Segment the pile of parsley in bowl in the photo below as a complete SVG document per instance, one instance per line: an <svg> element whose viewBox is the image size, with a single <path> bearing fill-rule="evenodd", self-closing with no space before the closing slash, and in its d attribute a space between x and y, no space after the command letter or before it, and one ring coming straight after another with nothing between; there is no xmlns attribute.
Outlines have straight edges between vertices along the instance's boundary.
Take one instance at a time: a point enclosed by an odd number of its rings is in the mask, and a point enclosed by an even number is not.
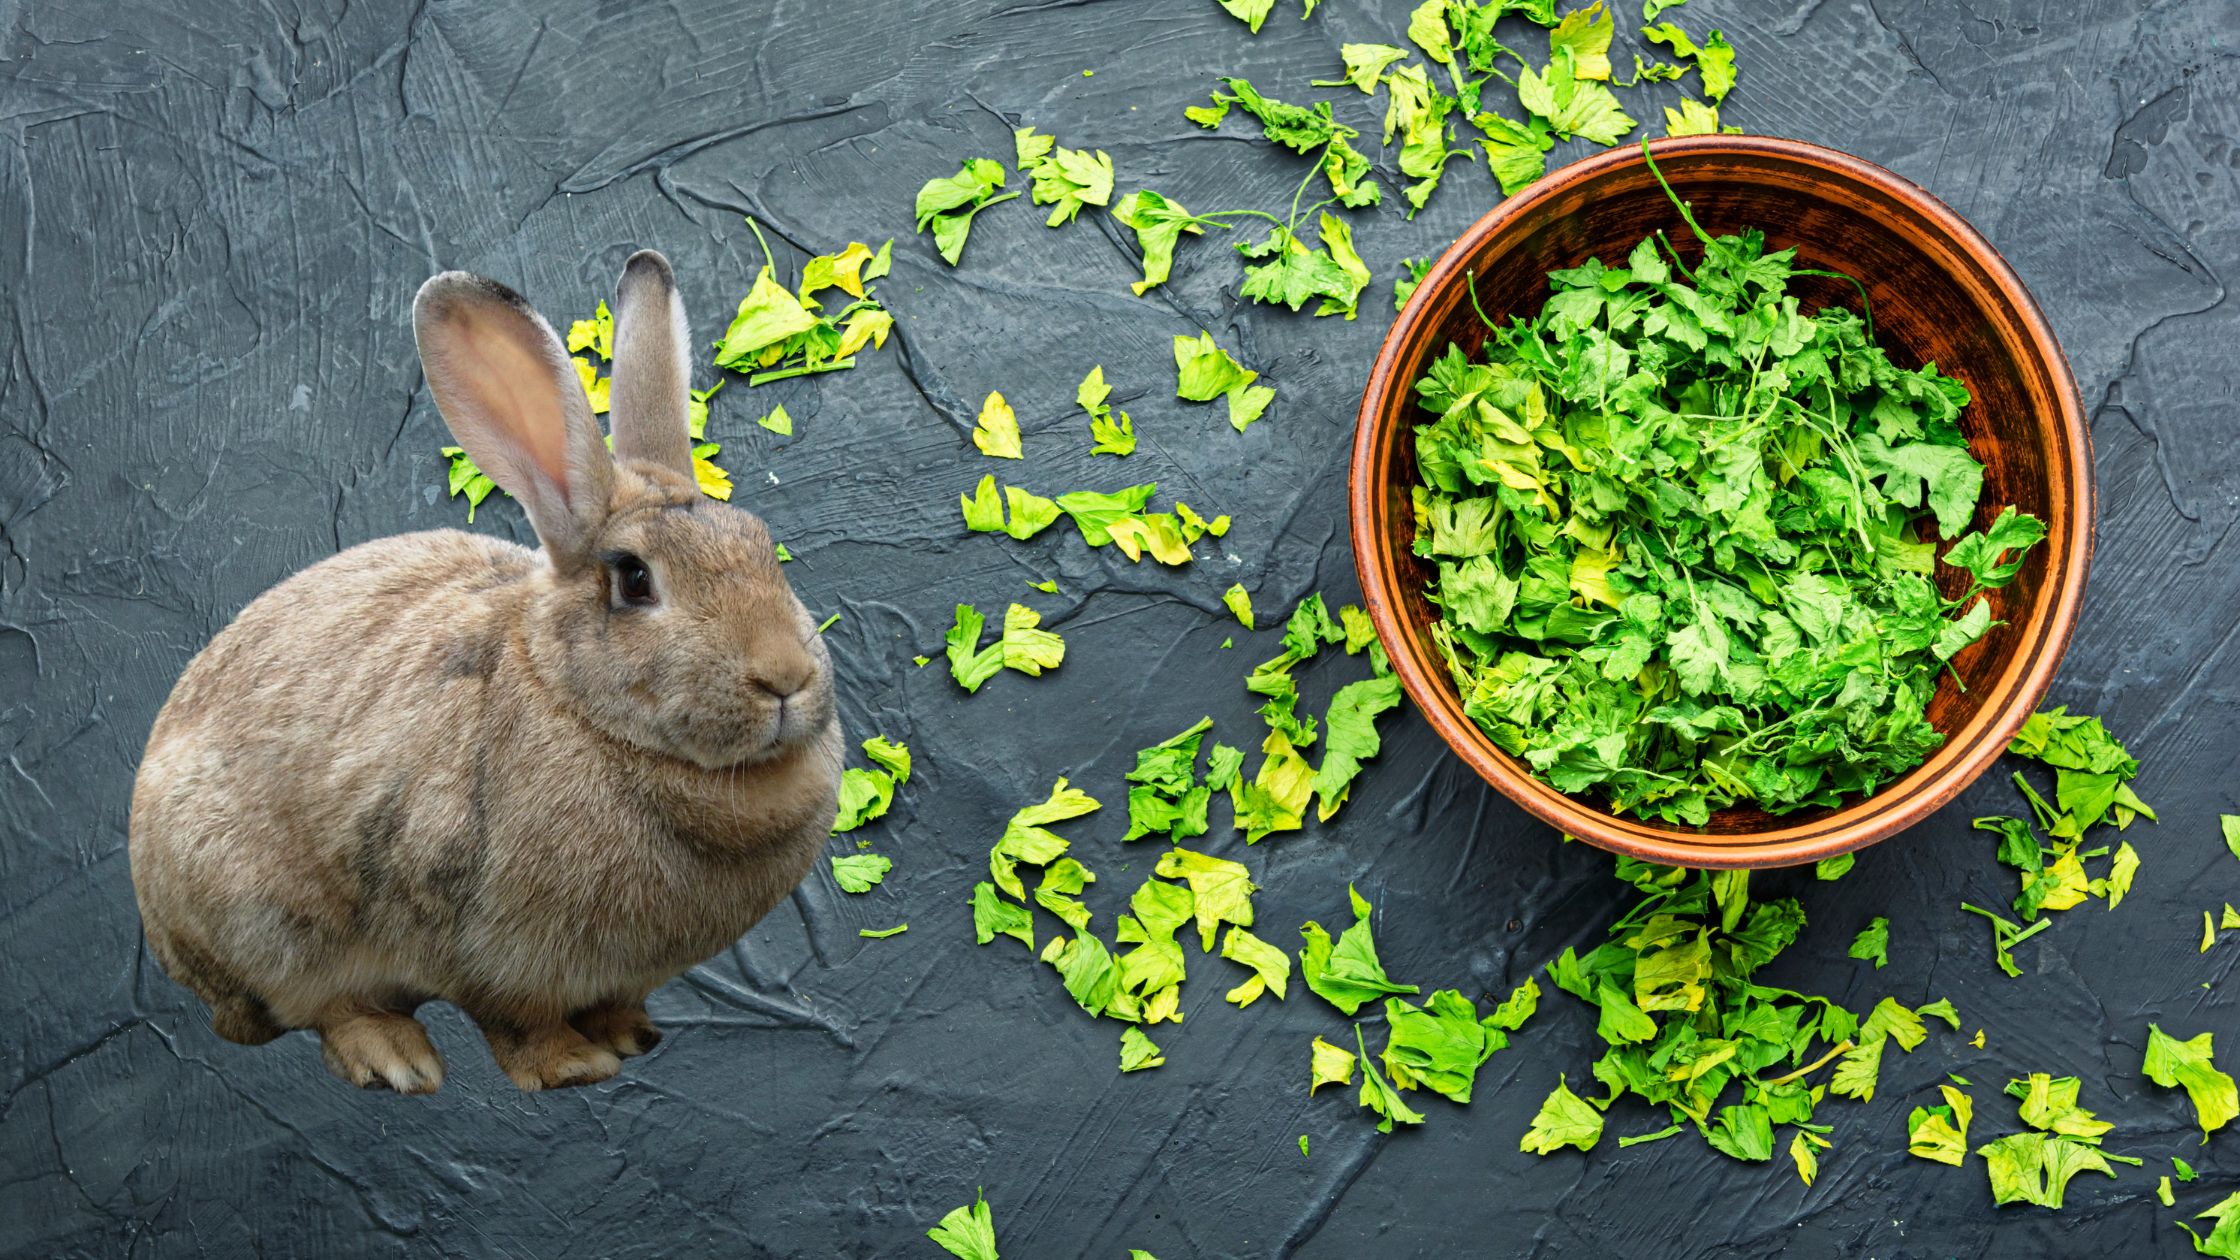
<svg viewBox="0 0 2240 1260"><path fill-rule="evenodd" d="M1918 765L1944 741L1924 715L1941 670L1994 624L1981 592L2009 583L2045 529L2038 519L2006 507L1986 531L1967 533L1984 480L1957 423L1970 394L1932 364L1905 371L1876 344L1869 314L1833 308L1807 313L1787 290L1796 269L1793 248L1770 252L1758 230L1710 238L1676 197L1673 203L1702 247L1691 261L1662 232L1639 243L1620 267L1597 261L1549 274L1552 295L1536 317L1493 326L1478 362L1451 345L1414 387L1433 420L1416 428L1415 551L1436 569L1427 593L1441 618L1432 628L1472 720L1556 790L1601 799L1611 811L1701 827L1713 811L1745 803L1777 815L1869 792ZM1939 594L1931 530L1949 540L1940 559L1969 577L1958 599Z"/></svg>

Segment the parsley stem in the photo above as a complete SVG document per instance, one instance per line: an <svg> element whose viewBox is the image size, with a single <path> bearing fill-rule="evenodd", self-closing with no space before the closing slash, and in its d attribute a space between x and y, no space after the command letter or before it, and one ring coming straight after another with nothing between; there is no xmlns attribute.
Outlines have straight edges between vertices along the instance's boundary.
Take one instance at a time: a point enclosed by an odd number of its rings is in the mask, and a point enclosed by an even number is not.
<svg viewBox="0 0 2240 1260"><path fill-rule="evenodd" d="M1820 1058L1785 1075L1762 1083L1767 1086L1781 1085L1797 1079L1814 1071L1846 1052L1854 1048L1854 1041L1847 1039L1833 1047Z"/></svg>
<svg viewBox="0 0 2240 1260"><path fill-rule="evenodd" d="M758 242L765 257L765 266L774 272L774 257L760 228L753 216L743 216Z"/></svg>
<svg viewBox="0 0 2240 1260"><path fill-rule="evenodd" d="M1490 330L1498 331L1496 324L1485 313L1479 303L1474 281L1474 271L1466 271L1466 290L1473 308L1484 325Z"/></svg>

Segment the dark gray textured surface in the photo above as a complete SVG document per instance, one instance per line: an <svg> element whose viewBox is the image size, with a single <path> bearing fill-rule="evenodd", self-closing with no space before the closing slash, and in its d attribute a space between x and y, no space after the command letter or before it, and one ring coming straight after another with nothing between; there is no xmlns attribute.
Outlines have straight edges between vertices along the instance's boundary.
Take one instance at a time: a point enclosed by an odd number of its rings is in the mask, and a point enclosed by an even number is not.
<svg viewBox="0 0 2240 1260"><path fill-rule="evenodd" d="M2240 469L2231 375L2240 326L2223 279L2240 266L2240 73L2232 2L1697 1L1674 16L1727 29L1742 58L1729 121L1855 151L1927 186L1982 228L2034 289L2067 348L2094 419L2102 517L2094 585L2055 698L2103 714L2146 764L2139 791L2163 811L2129 901L2071 912L2021 950L2025 979L1998 976L1981 925L1954 905L2012 895L1969 816L2014 808L2003 783L1982 784L1932 822L1867 853L1842 884L1760 876L1761 890L1800 892L1813 923L1776 980L1868 1005L1949 995L1986 1049L1944 1032L1887 1065L1875 1103L1826 1107L1839 1127L1818 1184L1715 1156L1694 1139L1536 1160L1515 1144L1553 1077L1593 1061L1591 1019L1563 995L1481 1074L1478 1102L1383 1139L1346 1097L1305 1098L1306 1043L1346 1024L1313 996L1227 1008L1230 964L1198 959L1161 1070L1115 1075L1116 1024L1090 1020L1010 941L976 949L962 902L1003 817L1065 774L1110 804L1074 834L1103 927L1154 854L1116 842L1131 752L1210 711L1232 743L1258 729L1240 678L1275 636L1227 634L1217 592L1242 579L1267 618L1309 589L1353 593L1341 492L1352 406L1385 320L1395 260L1433 253L1494 200L1484 171L1460 164L1413 224L1390 206L1356 221L1378 281L1354 324L1235 305L1236 262L1218 242L1185 244L1173 285L1131 298L1132 255L1101 215L1055 233L1023 201L988 213L954 272L908 231L911 192L973 153L1007 158L1015 120L1113 154L1123 189L1151 185L1199 210L1288 200L1300 160L1180 117L1225 72L1299 99L1345 41L1399 42L1408 4L1329 1L1304 25L1288 0L1256 40L1209 1L756 5L111 2L0 3L0 1247L0 1255L925 1255L924 1228L985 1185L1007 1256L1234 1255L2181 1255L2187 1245L2151 1192L2171 1153L2203 1169L2178 1211L2207 1207L2240 1173L2229 1133L2201 1148L2185 1101L2137 1074L2147 1021L2240 1042L2227 982L2237 941L2197 955L2199 912L2240 896L2214 817L2235 804ZM587 312L637 246L671 255L700 331L712 336L759 264L743 211L796 247L895 238L896 343L850 373L719 397L713 429L748 502L792 545L803 599L832 611L849 729L907 739L921 767L874 838L898 863L887 887L851 899L820 874L743 942L653 998L671 1040L595 1090L518 1095L454 1011L429 1012L452 1079L432 1101L353 1092L326 1075L307 1037L252 1050L226 1045L142 951L124 851L130 777L152 716L187 659L257 591L356 540L464 519L439 493L441 425L419 382L406 313L416 283L445 266L503 277L557 320ZM1631 891L1472 779L1405 710L1337 823L1247 849L1219 830L1207 846L1253 867L1263 936L1340 914L1348 879L1379 903L1381 950L1397 977L1495 994L1603 925ZM986 468L962 434L990 388L1019 407L1037 489L1157 481L1239 524L1186 571L1134 568L1060 530L1030 544L959 534L954 497ZM1950 1069L1976 1080L1978 1138L2016 1128L1996 1082L2032 1070L2070 1072L2147 1170L2078 1180L2064 1212L1992 1208L1980 1160L1959 1171L1904 1156L1904 1115ZM908 657L935 649L955 600L999 607L1045 575L1072 655L1052 677L1003 676L972 698ZM1244 435L1171 396L1170 336L1205 326L1280 389L1273 416ZM1100 361L1144 441L1127 466L1090 459L1073 383ZM1871 914L1892 919L1892 964L1873 973L1842 953ZM529 537L517 507L495 500L477 528ZM750 424L776 400L798 420L790 442ZM1351 671L1311 673L1310 704ZM1613 1133L1662 1123L1620 1108ZM854 934L908 919L898 940Z"/></svg>

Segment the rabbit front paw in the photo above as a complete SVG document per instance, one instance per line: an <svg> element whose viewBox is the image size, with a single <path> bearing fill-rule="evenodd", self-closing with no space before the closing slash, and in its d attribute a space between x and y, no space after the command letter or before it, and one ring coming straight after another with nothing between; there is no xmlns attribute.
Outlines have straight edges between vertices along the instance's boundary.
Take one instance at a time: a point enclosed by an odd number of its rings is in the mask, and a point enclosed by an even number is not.
<svg viewBox="0 0 2240 1260"><path fill-rule="evenodd" d="M620 1069L620 1058L606 1047L595 1044L563 1020L554 1017L534 1024L476 1016L500 1068L521 1090L532 1091L593 1084L612 1078Z"/></svg>
<svg viewBox="0 0 2240 1260"><path fill-rule="evenodd" d="M324 1062L335 1075L359 1087L371 1089L390 1088L401 1094L433 1093L443 1084L443 1065L422 1024L410 1015L389 1011L355 1011L339 1015L318 1025Z"/></svg>

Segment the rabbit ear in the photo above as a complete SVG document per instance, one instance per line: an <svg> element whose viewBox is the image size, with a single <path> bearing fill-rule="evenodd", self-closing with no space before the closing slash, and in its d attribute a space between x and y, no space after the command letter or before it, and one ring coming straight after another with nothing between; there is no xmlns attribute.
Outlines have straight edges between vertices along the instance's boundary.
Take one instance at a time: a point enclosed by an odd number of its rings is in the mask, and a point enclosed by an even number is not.
<svg viewBox="0 0 2240 1260"><path fill-rule="evenodd" d="M435 275L420 288L414 303L414 328L424 373L447 425L475 464L523 505L554 564L565 572L586 560L591 541L607 516L614 467L580 381L554 331L516 292L494 281L457 271Z"/></svg>
<svg viewBox="0 0 2240 1260"><path fill-rule="evenodd" d="M691 477L693 470L688 422L690 368L688 325L670 265L660 252L645 249L629 257L618 283L610 413L617 459L646 459Z"/></svg>

